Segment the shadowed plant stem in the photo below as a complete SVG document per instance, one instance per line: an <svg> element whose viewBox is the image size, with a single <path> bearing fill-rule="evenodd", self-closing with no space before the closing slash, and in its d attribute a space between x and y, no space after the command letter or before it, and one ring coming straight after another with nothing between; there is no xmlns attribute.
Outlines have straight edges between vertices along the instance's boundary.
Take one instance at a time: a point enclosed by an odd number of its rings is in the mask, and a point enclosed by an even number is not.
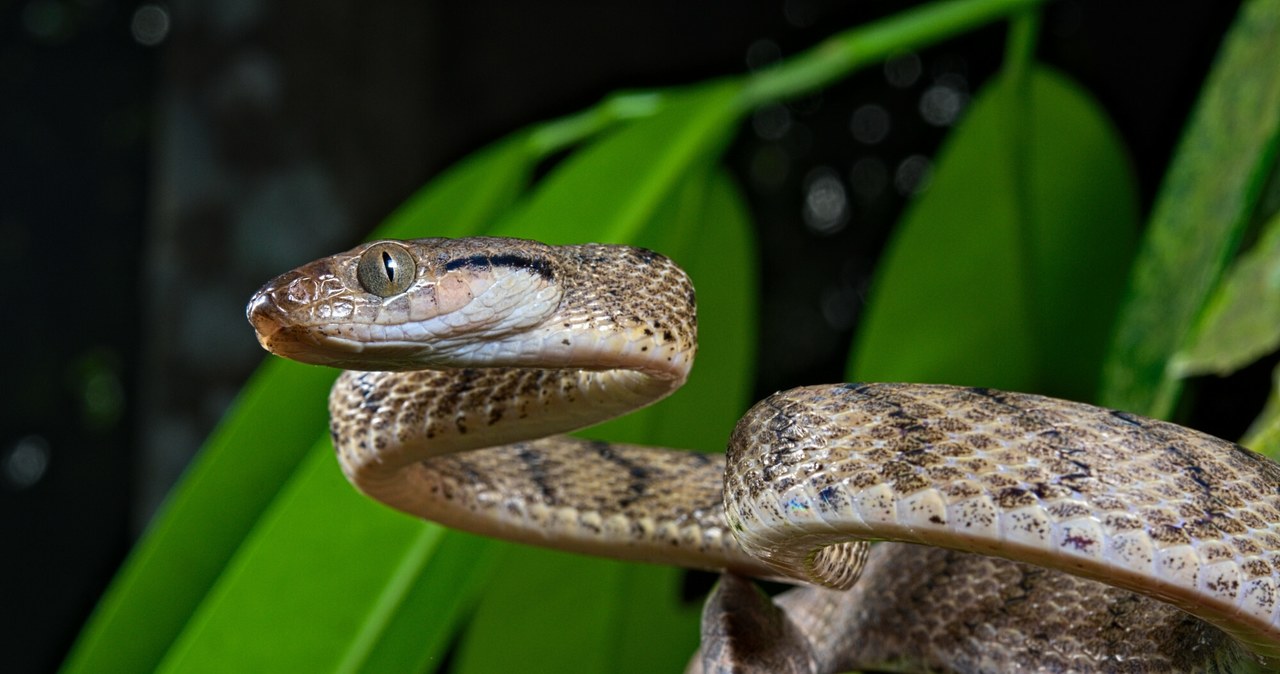
<svg viewBox="0 0 1280 674"><path fill-rule="evenodd" d="M743 106L749 109L763 104L806 94L846 77L854 71L902 52L921 48L987 23L1040 5L1044 0L953 0L945 3L932 3L862 26L836 34L809 50L749 77L746 82L741 99Z"/></svg>
<svg viewBox="0 0 1280 674"><path fill-rule="evenodd" d="M990 22L1025 12L1042 4L1046 0L953 0L927 4L866 25L838 33L808 50L741 78L741 92L738 103L743 113L764 104L776 102L813 92L842 79L863 67L880 62L897 54L922 48ZM669 95L678 90L619 92L586 110L533 127L528 136L530 149L535 155L545 156L580 142L619 122L651 115L661 111Z"/></svg>
<svg viewBox="0 0 1280 674"><path fill-rule="evenodd" d="M1021 293L1024 313L1033 326L1036 334L1047 334L1045 310L1053 304L1044 297L1045 287L1039 275L1040 264L1035 251L1045 250L1045 244L1038 240L1040 233L1033 204L1033 154L1034 150L1032 121L1031 72L1034 65L1036 40L1040 24L1038 12L1024 11L1011 18L1006 39L1005 59L1000 76L1003 80L999 95L1003 96L1009 112L1006 149L1010 153L1009 165L1012 169L1011 202L1015 210L1015 233L1019 248L1018 261L1025 291ZM1037 376L1046 376L1042 370Z"/></svg>

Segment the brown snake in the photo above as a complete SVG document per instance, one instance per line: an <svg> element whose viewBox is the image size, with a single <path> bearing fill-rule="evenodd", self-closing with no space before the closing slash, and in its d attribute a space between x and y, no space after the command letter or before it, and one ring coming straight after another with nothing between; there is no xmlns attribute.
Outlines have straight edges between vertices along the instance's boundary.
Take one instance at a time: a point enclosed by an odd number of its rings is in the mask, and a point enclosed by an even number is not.
<svg viewBox="0 0 1280 674"><path fill-rule="evenodd" d="M380 241L305 265L268 282L252 299L247 312L263 347L283 357L345 369L330 394L331 431L342 468L355 487L394 508L459 529L569 551L730 572L706 605L703 651L690 671L840 671L857 667L965 671L1270 671L1280 659L1280 467L1242 447L1172 424L1072 402L984 389L905 384L857 384L807 387L776 394L757 404L737 425L725 457L556 436L657 401L684 383L697 345L693 287L677 265L653 252L621 245L553 246L513 239ZM782 579L809 585L769 601L738 575ZM868 556L866 538L927 545L881 544Z"/></svg>

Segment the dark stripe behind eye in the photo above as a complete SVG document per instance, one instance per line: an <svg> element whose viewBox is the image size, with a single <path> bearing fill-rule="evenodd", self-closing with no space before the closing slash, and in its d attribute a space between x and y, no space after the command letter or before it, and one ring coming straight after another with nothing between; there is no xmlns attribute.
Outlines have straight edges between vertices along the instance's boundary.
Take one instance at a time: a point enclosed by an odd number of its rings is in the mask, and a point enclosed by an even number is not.
<svg viewBox="0 0 1280 674"><path fill-rule="evenodd" d="M545 260L537 258L529 258L514 254L503 254L490 256L479 254L463 258L459 258L449 261L445 266L445 271L452 271L464 268L485 268L491 266L517 269L532 272L547 280L551 280L552 276L550 268Z"/></svg>

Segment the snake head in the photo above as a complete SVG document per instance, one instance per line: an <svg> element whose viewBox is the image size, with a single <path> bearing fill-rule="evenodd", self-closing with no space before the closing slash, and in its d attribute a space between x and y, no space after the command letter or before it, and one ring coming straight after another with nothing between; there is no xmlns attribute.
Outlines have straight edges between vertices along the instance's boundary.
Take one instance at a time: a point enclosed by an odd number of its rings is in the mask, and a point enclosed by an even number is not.
<svg viewBox="0 0 1280 674"><path fill-rule="evenodd" d="M555 312L562 295L554 264L540 243L504 239L472 238L372 242L307 264L271 280L254 295L245 311L263 347L275 354L301 362L362 370L402 370L429 367L464 367L481 358L477 352L542 323Z"/></svg>

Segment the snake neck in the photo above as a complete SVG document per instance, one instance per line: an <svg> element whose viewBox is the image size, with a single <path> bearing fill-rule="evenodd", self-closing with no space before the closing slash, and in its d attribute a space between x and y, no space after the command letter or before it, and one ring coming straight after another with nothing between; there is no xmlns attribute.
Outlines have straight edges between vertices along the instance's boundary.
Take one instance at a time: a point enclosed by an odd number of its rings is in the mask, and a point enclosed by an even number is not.
<svg viewBox="0 0 1280 674"><path fill-rule="evenodd" d="M330 393L331 433L343 471L352 482L366 492L376 492L380 499L394 498L395 489L388 489L406 467L435 457L558 434L593 425L663 399L684 382L684 376L662 376L634 370L604 370L492 368L409 372L344 372L335 383Z"/></svg>
<svg viewBox="0 0 1280 674"><path fill-rule="evenodd" d="M340 377L331 394L333 434L343 472L359 490L400 511L454 528L513 541L632 561L653 562L771 577L771 570L743 552L724 525L722 493L723 456L573 439L556 434L614 417L663 398L683 381L632 370L585 371L577 370L477 369L414 373L348 372Z"/></svg>

